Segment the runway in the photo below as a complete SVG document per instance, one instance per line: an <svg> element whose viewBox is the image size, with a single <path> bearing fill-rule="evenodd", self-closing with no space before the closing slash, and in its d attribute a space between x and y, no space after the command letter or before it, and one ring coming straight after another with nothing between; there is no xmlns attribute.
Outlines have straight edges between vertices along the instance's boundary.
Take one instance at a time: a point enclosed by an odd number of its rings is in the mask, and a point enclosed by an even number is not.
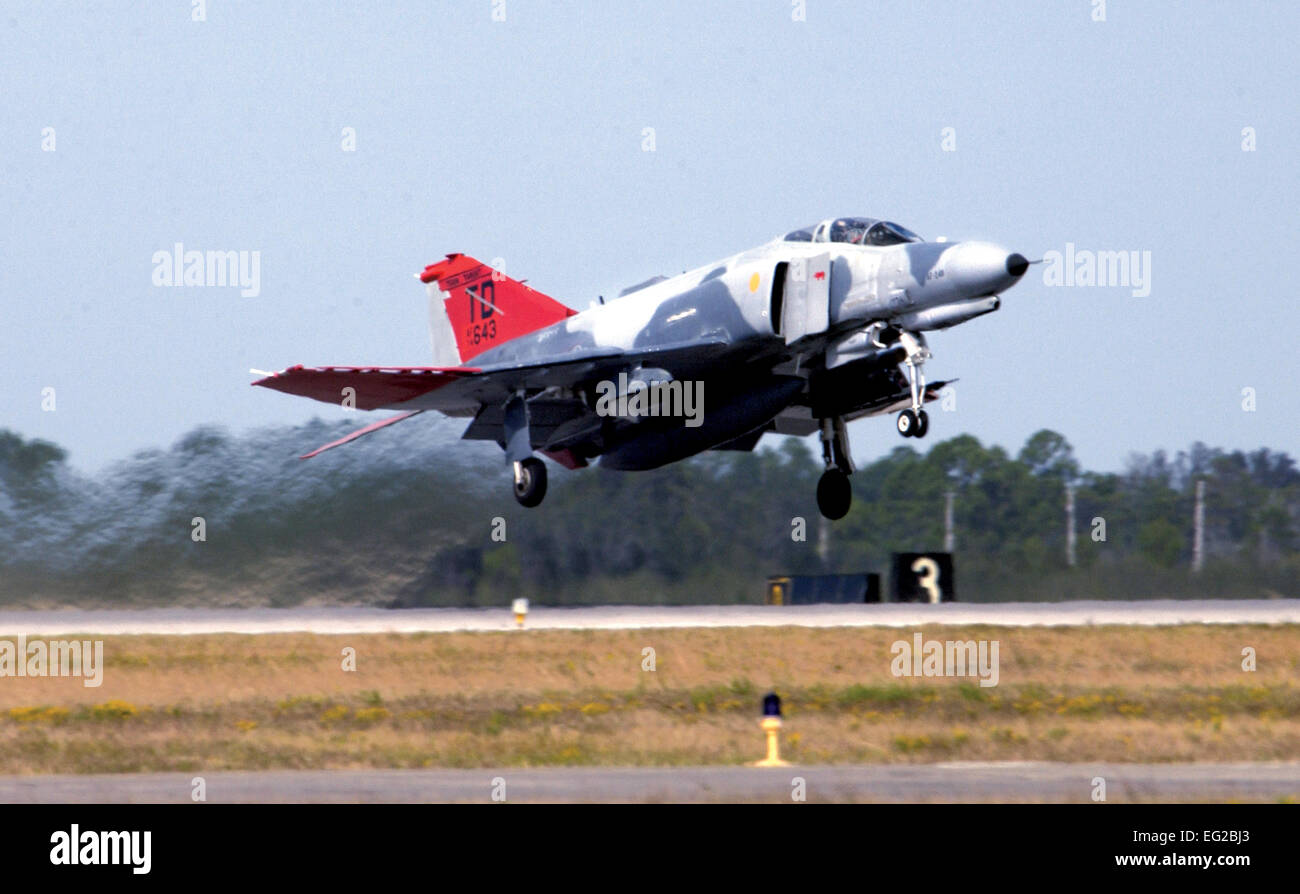
<svg viewBox="0 0 1300 894"><path fill-rule="evenodd" d="M802 606L613 606L562 608L534 607L527 616L526 630L557 630L800 626L811 627L914 627L925 624L1014 626L1049 626L1219 624L1300 624L1300 600L1279 600L1117 601L1081 601L1050 603L987 603L814 605ZM149 634L258 634L304 632L327 634L468 632L516 630L513 616L507 608L443 608L394 610L358 607L305 607L301 608L196 609L184 608L89 610L0 611L0 636L45 636Z"/></svg>
<svg viewBox="0 0 1300 894"><path fill-rule="evenodd" d="M195 776L202 776L209 803L492 803L494 792L510 803L600 802L608 803L766 802L791 803L800 784L808 802L904 803L927 802L1092 802L1097 778L1105 779L1105 801L1112 803L1195 801L1199 802L1292 800L1300 798L1300 763L1173 764L1167 764L952 763L919 765L821 766L758 769L746 767L486 769L476 770L366 770L176 773L90 776L0 777L0 803L191 803Z"/></svg>

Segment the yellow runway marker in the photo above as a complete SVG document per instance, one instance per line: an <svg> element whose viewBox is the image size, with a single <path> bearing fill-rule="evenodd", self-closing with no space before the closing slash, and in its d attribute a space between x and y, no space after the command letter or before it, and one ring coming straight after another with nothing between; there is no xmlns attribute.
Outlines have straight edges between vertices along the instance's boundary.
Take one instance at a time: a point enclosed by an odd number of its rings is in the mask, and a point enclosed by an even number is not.
<svg viewBox="0 0 1300 894"><path fill-rule="evenodd" d="M750 764L756 767L775 767L790 766L789 762L782 760L779 754L779 732L782 726L780 699L775 693L769 693L764 697L763 706L764 717L759 724L766 734L767 755L764 759Z"/></svg>

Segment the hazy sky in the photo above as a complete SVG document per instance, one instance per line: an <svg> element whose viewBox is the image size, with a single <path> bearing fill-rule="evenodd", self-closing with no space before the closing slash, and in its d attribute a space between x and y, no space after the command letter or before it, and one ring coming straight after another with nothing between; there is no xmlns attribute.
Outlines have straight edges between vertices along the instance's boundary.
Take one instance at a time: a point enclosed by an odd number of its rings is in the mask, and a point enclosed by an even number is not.
<svg viewBox="0 0 1300 894"><path fill-rule="evenodd" d="M931 378L959 377L956 413L931 412L931 441L963 432L1014 449L1041 426L1064 432L1087 468L1118 469L1129 452L1183 448L1196 439L1227 448L1269 446L1300 455L1300 292L1296 267L1300 4L1107 3L1104 22L1094 21L1094 2L635 2L279 3L208 0L205 21L193 21L190 1L93 4L7 2L0 13L0 364L0 426L58 442L88 471L209 422L239 430L345 411L248 386L250 369L302 364L429 364L424 291L411 275L451 250L505 260L507 272L576 308L655 274L681 272L831 215L892 218L927 237L991 239L1036 259L1073 243L1078 249L1151 252L1151 295L1134 298L1131 288L1048 287L1037 265L994 314L932 338ZM181 242L187 249L260 252L260 295L244 298L238 288L153 286L154 253ZM871 459L902 443L888 418L854 423L854 454ZM1255 388L1256 412L1243 412L1242 388ZM42 410L42 390L53 387L56 410ZM1243 151L1243 128L1254 128L1255 151ZM344 151L345 128L355 129L355 151Z"/></svg>

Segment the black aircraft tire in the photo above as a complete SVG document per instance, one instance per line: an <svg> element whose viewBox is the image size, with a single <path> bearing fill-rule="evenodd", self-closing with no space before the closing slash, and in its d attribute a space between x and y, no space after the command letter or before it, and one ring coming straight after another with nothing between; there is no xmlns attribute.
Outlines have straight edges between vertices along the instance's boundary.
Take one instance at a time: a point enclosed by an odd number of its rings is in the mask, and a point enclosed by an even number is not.
<svg viewBox="0 0 1300 894"><path fill-rule="evenodd" d="M847 475L839 469L827 469L820 478L817 488L817 502L821 514L832 521L843 518L850 509L852 498L852 489Z"/></svg>
<svg viewBox="0 0 1300 894"><path fill-rule="evenodd" d="M925 437L928 431L929 417L926 411L923 409L917 412L917 425L912 436L919 439Z"/></svg>
<svg viewBox="0 0 1300 894"><path fill-rule="evenodd" d="M514 488L515 499L523 506L530 508L538 506L544 499L547 489L547 470L545 464L535 457L528 457L522 461L520 480L515 483Z"/></svg>
<svg viewBox="0 0 1300 894"><path fill-rule="evenodd" d="M896 425L898 433L904 437L911 437L915 436L919 423L918 417L910 408L901 412L897 418Z"/></svg>

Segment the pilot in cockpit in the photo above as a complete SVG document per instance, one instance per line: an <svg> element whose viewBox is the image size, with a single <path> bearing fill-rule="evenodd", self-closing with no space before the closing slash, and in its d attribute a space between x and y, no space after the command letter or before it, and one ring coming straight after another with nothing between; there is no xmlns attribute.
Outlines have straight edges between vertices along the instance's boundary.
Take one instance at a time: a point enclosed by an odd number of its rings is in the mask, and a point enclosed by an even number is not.
<svg viewBox="0 0 1300 894"><path fill-rule="evenodd" d="M784 241L797 242L820 242L843 243L866 246L885 247L911 242L922 242L921 237L904 227L893 222L867 218L846 217L831 220L790 232L783 237Z"/></svg>
<svg viewBox="0 0 1300 894"><path fill-rule="evenodd" d="M833 222L830 230L829 241L859 245L863 244L868 230L875 221L870 219L854 218L840 218Z"/></svg>

